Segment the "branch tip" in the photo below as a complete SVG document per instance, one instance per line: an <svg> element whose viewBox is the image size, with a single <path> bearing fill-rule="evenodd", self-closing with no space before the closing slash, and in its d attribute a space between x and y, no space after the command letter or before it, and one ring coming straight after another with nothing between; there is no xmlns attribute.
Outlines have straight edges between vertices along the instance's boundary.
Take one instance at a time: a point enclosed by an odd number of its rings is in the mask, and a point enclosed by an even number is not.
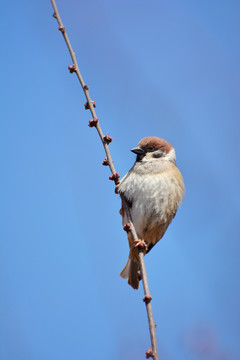
<svg viewBox="0 0 240 360"><path fill-rule="evenodd" d="M98 122L98 118L96 117L91 120L89 120L89 125L87 126L92 127L96 127L96 126Z"/></svg>
<svg viewBox="0 0 240 360"><path fill-rule="evenodd" d="M152 358L153 358L153 353L152 349L148 349L146 352L146 357L147 359Z"/></svg>

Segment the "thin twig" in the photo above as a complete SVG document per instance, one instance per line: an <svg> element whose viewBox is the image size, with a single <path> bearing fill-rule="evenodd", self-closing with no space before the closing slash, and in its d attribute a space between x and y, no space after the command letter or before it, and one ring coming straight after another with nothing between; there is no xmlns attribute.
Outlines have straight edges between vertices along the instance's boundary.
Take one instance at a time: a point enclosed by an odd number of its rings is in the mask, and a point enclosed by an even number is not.
<svg viewBox="0 0 240 360"><path fill-rule="evenodd" d="M145 295L143 301L145 301L148 318L149 327L151 339L152 349L147 350L146 355L147 358L151 357L155 360L158 360L157 342L156 337L156 332L155 330L156 326L154 321L152 307L151 302L152 298L150 294L149 289L146 270L144 258L144 253L143 249L139 248L139 259L141 275L142 280L143 284L144 294ZM121 198L123 202L124 209L125 209L133 238L134 241L138 241L138 237L134 226L132 220L130 211L126 200L123 195Z"/></svg>
<svg viewBox="0 0 240 360"><path fill-rule="evenodd" d="M85 105L85 109L90 109L93 119L89 121L89 127L96 127L97 130L104 147L105 152L107 157L103 160L103 165L109 165L112 175L108 178L114 181L116 186L116 193L117 191L117 186L119 183L119 175L116 171L111 156L108 144L113 140L108 134L104 136L99 123L97 115L95 109L95 102L91 100L89 92L89 87L85 84L79 69L74 50L73 50L71 45L65 28L62 22L54 0L50 0L54 9L53 17L56 18L59 25L59 29L61 32L67 45L70 54L72 59L73 65L69 66L68 68L71 73L75 72L78 78L87 100L87 102ZM144 301L146 305L151 339L152 349L147 350L146 355L147 359L151 357L155 360L158 360L157 342L156 339L155 325L153 317L151 302L152 297L150 296L149 291L146 270L144 260L144 254L143 250L139 248L139 256L141 276L143 282L144 294ZM134 226L132 220L130 211L125 197L121 195L122 202L127 215L128 221L132 235L134 240L139 240Z"/></svg>

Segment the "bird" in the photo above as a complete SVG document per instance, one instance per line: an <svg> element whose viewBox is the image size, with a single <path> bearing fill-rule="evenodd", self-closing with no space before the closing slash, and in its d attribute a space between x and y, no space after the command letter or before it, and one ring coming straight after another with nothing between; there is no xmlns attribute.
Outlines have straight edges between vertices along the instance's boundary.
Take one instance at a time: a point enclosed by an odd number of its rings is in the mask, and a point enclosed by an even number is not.
<svg viewBox="0 0 240 360"><path fill-rule="evenodd" d="M143 241L146 246L145 254L149 252L164 235L168 227L175 215L185 193L185 188L183 178L180 171L176 165L176 156L175 149L168 141L156 136L148 136L141 139L136 146L131 151L136 155L136 160L133 166L120 181L117 190L120 196L124 196L129 208L133 224L135 228L139 241ZM128 279L128 284L134 289L138 289L139 285L139 270L140 270L138 253L131 231L127 232L130 251L127 262L120 274L121 278ZM122 224L125 225L128 221L127 215L122 203L120 211L122 218Z"/></svg>

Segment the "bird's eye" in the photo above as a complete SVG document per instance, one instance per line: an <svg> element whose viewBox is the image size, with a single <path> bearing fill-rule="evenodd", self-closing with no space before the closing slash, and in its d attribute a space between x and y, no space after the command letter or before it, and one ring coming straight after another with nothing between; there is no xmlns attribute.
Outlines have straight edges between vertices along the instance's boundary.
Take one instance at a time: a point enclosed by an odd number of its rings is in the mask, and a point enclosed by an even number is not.
<svg viewBox="0 0 240 360"><path fill-rule="evenodd" d="M154 146L150 146L146 149L151 152L155 150Z"/></svg>

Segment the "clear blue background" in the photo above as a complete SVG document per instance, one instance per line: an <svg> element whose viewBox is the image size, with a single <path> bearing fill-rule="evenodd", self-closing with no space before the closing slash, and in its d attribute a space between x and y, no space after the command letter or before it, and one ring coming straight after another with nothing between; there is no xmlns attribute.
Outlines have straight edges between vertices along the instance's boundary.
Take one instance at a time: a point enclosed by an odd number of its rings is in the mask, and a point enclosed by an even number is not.
<svg viewBox="0 0 240 360"><path fill-rule="evenodd" d="M132 165L136 157L129 151L143 136L154 135L162 137L173 143L177 153L177 161L185 180L187 196L163 239L146 258L147 267L161 360L236 360L240 358L239 338L240 332L239 243L240 183L239 146L240 85L239 1L187 0L158 1L86 1L58 0L57 4L78 60L85 82L89 84L91 97L97 102L97 112L104 132L114 137L111 151L117 171L123 176ZM1 146L0 285L0 360L144 359L150 344L142 287L135 292L118 276L128 256L128 245L119 214L120 200L114 193L114 185L108 180L110 170L100 165L105 155L96 131L87 127L91 114L84 109L85 98L75 75L70 75L67 68L71 60L55 19L50 1L14 1L1 3Z"/></svg>

